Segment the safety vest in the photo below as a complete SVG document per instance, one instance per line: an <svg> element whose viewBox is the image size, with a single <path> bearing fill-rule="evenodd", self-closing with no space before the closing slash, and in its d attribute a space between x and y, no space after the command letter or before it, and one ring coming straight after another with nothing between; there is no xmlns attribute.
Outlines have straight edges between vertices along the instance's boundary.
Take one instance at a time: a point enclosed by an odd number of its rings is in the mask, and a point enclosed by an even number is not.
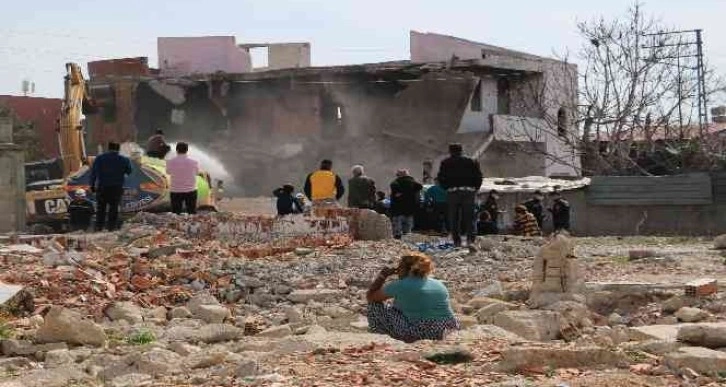
<svg viewBox="0 0 726 387"><path fill-rule="evenodd" d="M319 170L311 174L310 178L311 194L311 199L314 200L335 199L337 191L336 186L336 176L332 171L324 170Z"/></svg>

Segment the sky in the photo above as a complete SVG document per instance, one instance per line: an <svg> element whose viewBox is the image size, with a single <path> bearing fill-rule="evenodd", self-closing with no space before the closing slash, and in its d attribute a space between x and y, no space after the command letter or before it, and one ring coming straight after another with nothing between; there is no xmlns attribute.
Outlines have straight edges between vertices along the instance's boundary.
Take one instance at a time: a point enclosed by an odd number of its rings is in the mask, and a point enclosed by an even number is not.
<svg viewBox="0 0 726 387"><path fill-rule="evenodd" d="M515 0L503 1L481 0L232 0L126 0L122 1L90 0L61 1L57 0L6 1L0 16L0 94L22 94L21 82L26 79L35 83L35 96L61 97L64 63L72 61L85 65L88 61L125 57L147 56L151 65L157 67L156 37L164 36L234 35L238 42L311 42L313 65L332 65L409 59L408 35L410 30L445 34L547 56L576 51L581 43L576 28L578 22L602 16L609 18L621 15L633 4L632 0ZM726 74L726 39L718 39L726 35L726 0L649 0L643 2L646 11L671 26L681 29L703 28L706 58L721 74Z"/></svg>

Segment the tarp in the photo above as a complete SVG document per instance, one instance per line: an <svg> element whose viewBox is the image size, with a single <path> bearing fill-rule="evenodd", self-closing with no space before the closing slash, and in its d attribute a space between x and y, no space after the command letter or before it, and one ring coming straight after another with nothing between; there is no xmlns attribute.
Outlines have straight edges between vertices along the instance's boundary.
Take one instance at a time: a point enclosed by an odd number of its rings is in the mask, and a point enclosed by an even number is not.
<svg viewBox="0 0 726 387"><path fill-rule="evenodd" d="M498 192L529 193L539 190L545 193L552 192L557 186L562 191L566 191L580 189L590 185L591 178L583 178L575 180L569 180L549 178L540 176L529 176L531 177L513 178L485 178L482 185L480 192L487 193L493 190L497 190Z"/></svg>

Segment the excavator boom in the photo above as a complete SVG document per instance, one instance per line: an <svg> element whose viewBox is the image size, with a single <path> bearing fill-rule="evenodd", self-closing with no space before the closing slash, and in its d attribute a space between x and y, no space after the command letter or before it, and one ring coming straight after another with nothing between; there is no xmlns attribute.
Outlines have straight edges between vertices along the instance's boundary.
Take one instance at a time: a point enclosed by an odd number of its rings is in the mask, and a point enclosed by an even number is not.
<svg viewBox="0 0 726 387"><path fill-rule="evenodd" d="M58 133L59 145L63 167L64 175L66 178L72 173L79 170L86 157L82 122L83 104L88 102L89 100L84 79L79 65L74 63L66 63L66 69L67 73L65 77L65 92L59 122Z"/></svg>

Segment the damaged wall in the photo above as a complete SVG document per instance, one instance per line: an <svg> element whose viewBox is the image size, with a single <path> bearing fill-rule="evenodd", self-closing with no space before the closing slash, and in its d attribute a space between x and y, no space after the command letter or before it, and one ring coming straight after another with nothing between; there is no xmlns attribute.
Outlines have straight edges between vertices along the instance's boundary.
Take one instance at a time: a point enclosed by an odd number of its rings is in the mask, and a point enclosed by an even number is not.
<svg viewBox="0 0 726 387"><path fill-rule="evenodd" d="M234 36L207 36L203 37L159 37L157 43L160 71L163 76L180 76L196 74L213 74L217 72L236 73L248 72L252 70L251 58L248 52L238 47Z"/></svg>

